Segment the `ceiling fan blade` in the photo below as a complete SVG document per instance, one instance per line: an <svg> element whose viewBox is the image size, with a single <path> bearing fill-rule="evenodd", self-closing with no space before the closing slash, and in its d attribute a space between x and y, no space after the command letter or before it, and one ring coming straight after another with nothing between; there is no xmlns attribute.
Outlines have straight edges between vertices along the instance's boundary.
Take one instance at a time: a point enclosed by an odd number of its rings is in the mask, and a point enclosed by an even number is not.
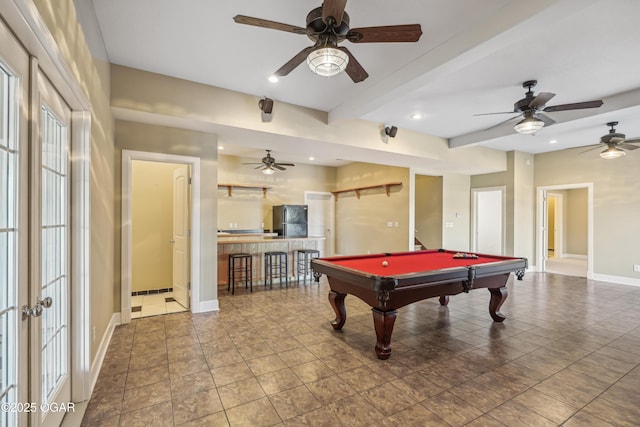
<svg viewBox="0 0 640 427"><path fill-rule="evenodd" d="M326 23L327 22L327 18L332 17L335 19L335 25L338 26L342 23L343 16L346 5L347 0L324 0L322 6L322 21Z"/></svg>
<svg viewBox="0 0 640 427"><path fill-rule="evenodd" d="M545 126L549 126L555 123L555 120L541 113L537 113L536 112L535 117L539 119L545 123Z"/></svg>
<svg viewBox="0 0 640 427"><path fill-rule="evenodd" d="M522 116L522 114L518 114L518 115L512 117L496 124L485 129L483 130L486 131L493 129L502 125L514 119L518 118Z"/></svg>
<svg viewBox="0 0 640 427"><path fill-rule="evenodd" d="M260 165L263 163L253 162L251 163L241 163L244 165Z"/></svg>
<svg viewBox="0 0 640 427"><path fill-rule="evenodd" d="M640 143L640 138L635 138L633 139L629 139L625 140L625 143L629 144Z"/></svg>
<svg viewBox="0 0 640 427"><path fill-rule="evenodd" d="M291 71L300 65L307 57L310 52L314 50L315 46L311 46L306 48L301 51L286 63L279 69L273 74L279 77L288 75Z"/></svg>
<svg viewBox="0 0 640 427"><path fill-rule="evenodd" d="M551 106L544 108L543 112L550 112L572 110L580 109L597 108L603 105L603 101L598 100L596 101L592 101L576 103L566 104Z"/></svg>
<svg viewBox="0 0 640 427"><path fill-rule="evenodd" d="M484 116L489 115L506 114L512 114L516 113L513 111L509 111L511 112L498 112L486 113L474 114L474 116Z"/></svg>
<svg viewBox="0 0 640 427"><path fill-rule="evenodd" d="M346 38L353 43L368 43L391 42L417 42L420 38L422 33L420 24L408 24L406 25L383 26L355 28L350 30L347 34Z"/></svg>
<svg viewBox="0 0 640 427"><path fill-rule="evenodd" d="M279 163L275 163L278 165L283 166L295 166L295 164L291 163L282 163L278 162Z"/></svg>
<svg viewBox="0 0 640 427"><path fill-rule="evenodd" d="M279 170L285 170L287 169L283 167L278 164L272 164L271 167L274 168L278 169Z"/></svg>
<svg viewBox="0 0 640 427"><path fill-rule="evenodd" d="M532 108L538 109L542 107L551 99L556 95L552 93L541 92L543 93L539 93L528 105L531 109Z"/></svg>
<svg viewBox="0 0 640 427"><path fill-rule="evenodd" d="M369 76L366 71L346 47L341 46L337 48L346 53L349 57L349 61L345 71L355 84L364 80Z"/></svg>
<svg viewBox="0 0 640 427"><path fill-rule="evenodd" d="M236 23L255 26L269 29L273 29L297 34L306 35L307 31L305 28L277 22L268 20L241 15L238 15L233 18Z"/></svg>
<svg viewBox="0 0 640 427"><path fill-rule="evenodd" d="M261 163L261 165L254 168L255 169L260 169L264 167L266 165L262 165Z"/></svg>
<svg viewBox="0 0 640 427"><path fill-rule="evenodd" d="M617 145L620 148L627 150L635 150L639 148L640 148L640 147L630 144L627 142L625 143L621 143Z"/></svg>

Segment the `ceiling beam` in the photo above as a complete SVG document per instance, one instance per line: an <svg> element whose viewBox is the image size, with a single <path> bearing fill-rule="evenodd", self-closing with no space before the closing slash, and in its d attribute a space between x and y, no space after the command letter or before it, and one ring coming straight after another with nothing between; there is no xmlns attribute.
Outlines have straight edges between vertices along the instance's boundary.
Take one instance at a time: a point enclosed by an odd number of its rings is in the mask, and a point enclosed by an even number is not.
<svg viewBox="0 0 640 427"><path fill-rule="evenodd" d="M505 6L489 20L481 21L475 26L469 28L432 49L406 66L383 78L366 82L345 102L329 112L329 122L347 118L362 117L371 112L398 98L436 81L441 77L457 71L470 65L492 53L525 39L529 39L543 28L601 0L541 0L533 2L526 2L515 0Z"/></svg>

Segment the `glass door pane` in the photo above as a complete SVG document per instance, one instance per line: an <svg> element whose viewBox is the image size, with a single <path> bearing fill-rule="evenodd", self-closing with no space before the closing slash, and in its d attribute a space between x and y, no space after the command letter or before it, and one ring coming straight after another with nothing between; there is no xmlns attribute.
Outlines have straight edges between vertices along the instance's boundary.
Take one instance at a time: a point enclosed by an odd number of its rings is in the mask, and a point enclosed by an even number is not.
<svg viewBox="0 0 640 427"><path fill-rule="evenodd" d="M66 125L56 118L48 108L43 105L41 120L42 143L41 148L41 296L43 300L50 297L53 303L50 308L43 310L41 345L42 356L41 365L41 403L47 404L55 400L58 390L68 377L69 355L68 347L69 324L67 303L68 299L69 267L68 258L69 249L68 242L68 207L69 203L68 192L68 138Z"/></svg>
<svg viewBox="0 0 640 427"><path fill-rule="evenodd" d="M18 279L17 215L18 197L18 150L16 113L17 109L15 91L16 80L3 66L0 61L0 395L2 404L9 404L17 402L17 352L18 346L17 327L19 311L17 307ZM0 411L0 426L17 425L16 413L9 411Z"/></svg>

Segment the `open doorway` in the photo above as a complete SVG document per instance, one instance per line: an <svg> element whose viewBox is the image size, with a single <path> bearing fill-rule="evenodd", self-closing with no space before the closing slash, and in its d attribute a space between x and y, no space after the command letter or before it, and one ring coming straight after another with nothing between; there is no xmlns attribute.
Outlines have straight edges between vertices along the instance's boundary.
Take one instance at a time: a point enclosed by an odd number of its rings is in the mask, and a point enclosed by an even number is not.
<svg viewBox="0 0 640 427"><path fill-rule="evenodd" d="M198 270L197 242L192 237L199 229L199 218L192 206L198 202L197 176L198 158L123 150L123 170L122 189L123 201L122 222L123 226L122 251L122 279L121 312L122 322L126 323L132 318L144 317L193 309L196 288L197 277L191 273Z"/></svg>
<svg viewBox="0 0 640 427"><path fill-rule="evenodd" d="M443 231L443 178L440 176L435 176L415 174L414 211L414 231L413 248L418 250L425 249L435 249L442 248L443 243L442 229Z"/></svg>
<svg viewBox="0 0 640 427"><path fill-rule="evenodd" d="M189 273L189 220L190 202L188 181L190 173L188 165L181 164L139 160L134 160L132 164L131 197L132 250L131 257L131 302L132 318L148 317L155 315L184 311L189 309L188 293Z"/></svg>
<svg viewBox="0 0 640 427"><path fill-rule="evenodd" d="M538 200L537 204L538 218L537 247L537 261L539 270L552 273L581 277L591 278L592 274L593 256L593 187L591 183L538 187Z"/></svg>

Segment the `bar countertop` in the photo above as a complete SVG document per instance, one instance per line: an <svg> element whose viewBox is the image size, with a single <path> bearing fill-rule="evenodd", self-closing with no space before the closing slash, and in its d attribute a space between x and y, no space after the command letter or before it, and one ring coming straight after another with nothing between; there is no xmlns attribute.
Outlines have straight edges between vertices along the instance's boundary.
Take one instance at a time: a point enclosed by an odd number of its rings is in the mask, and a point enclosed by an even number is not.
<svg viewBox="0 0 640 427"><path fill-rule="evenodd" d="M218 244L233 243L256 243L279 242L299 241L303 241L324 240L326 237L294 237L272 236L258 236L254 235L250 236L218 235Z"/></svg>

